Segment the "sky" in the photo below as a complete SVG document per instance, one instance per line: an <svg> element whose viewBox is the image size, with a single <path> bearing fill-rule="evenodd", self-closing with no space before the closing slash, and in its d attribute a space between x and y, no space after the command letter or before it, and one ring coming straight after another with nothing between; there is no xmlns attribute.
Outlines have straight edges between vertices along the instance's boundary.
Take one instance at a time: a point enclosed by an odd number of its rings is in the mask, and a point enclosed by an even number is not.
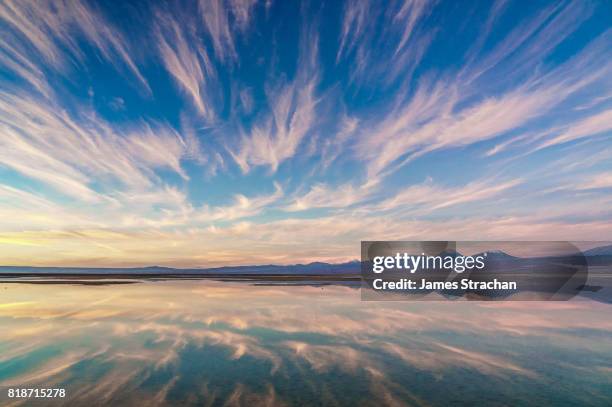
<svg viewBox="0 0 612 407"><path fill-rule="evenodd" d="M0 5L0 264L46 266L147 266L202 267L249 264L292 264L316 261L341 262L358 258L362 240L612 240L612 3L606 1L544 2L505 1L299 1L211 0L171 2L122 1L112 2L3 0Z"/></svg>

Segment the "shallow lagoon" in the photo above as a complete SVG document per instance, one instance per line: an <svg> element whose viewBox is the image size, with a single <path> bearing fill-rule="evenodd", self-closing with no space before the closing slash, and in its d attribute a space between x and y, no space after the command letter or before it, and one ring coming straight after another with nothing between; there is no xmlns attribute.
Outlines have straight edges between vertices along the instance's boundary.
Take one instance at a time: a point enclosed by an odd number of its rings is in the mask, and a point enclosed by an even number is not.
<svg viewBox="0 0 612 407"><path fill-rule="evenodd" d="M545 405L612 405L612 306L583 299L566 302L361 302L358 289L340 286L272 286L204 280L144 282L118 285L70 285L0 284L0 402L10 405L306 405ZM67 399L7 400L8 388L66 388Z"/></svg>

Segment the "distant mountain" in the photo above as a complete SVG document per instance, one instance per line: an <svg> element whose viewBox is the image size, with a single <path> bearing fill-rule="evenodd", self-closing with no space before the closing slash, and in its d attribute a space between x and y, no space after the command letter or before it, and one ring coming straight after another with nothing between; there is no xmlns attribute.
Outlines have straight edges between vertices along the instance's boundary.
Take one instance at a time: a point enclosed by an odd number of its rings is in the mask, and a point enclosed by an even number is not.
<svg viewBox="0 0 612 407"><path fill-rule="evenodd" d="M486 253L489 260L505 260L509 261L514 260L541 260L557 258L579 257L586 256L584 257L603 256L612 256L612 245L607 245L609 246L604 246L595 248L581 252L550 256L543 256L522 258L510 255L500 250L487 251ZM481 253L480 255L485 253Z"/></svg>
<svg viewBox="0 0 612 407"><path fill-rule="evenodd" d="M280 265L231 266L211 268L195 268L187 269L166 267L157 265L153 266L132 268L97 268L75 267L38 267L16 266L0 266L0 275L137 275L149 276L161 275L227 275L327 275L331 274L344 275L360 275L360 262L356 260L350 262L337 264L318 262L306 264ZM487 251L487 262L507 266L513 266L517 264L538 264L556 259L574 259L570 261L579 262L583 255L587 257L590 265L612 265L612 245L608 245L591 249L574 255L558 257L521 258L510 255L500 250ZM453 251L444 251L440 255L460 256L460 253ZM480 253L472 256L477 256L485 253Z"/></svg>
<svg viewBox="0 0 612 407"><path fill-rule="evenodd" d="M482 254L482 255L486 255L489 260L514 260L518 259L518 257L510 255L501 250L490 250L483 253Z"/></svg>
<svg viewBox="0 0 612 407"><path fill-rule="evenodd" d="M279 265L241 266L200 269L208 273L231 274L309 274L323 274L336 273L343 274L360 273L360 261L347 262L349 263L334 264L317 262L307 264L285 265L287 266Z"/></svg>
<svg viewBox="0 0 612 407"><path fill-rule="evenodd" d="M252 275L260 274L264 275L314 275L337 274L360 274L360 261L353 261L348 263L334 264L317 262L308 264L280 265L236 266L212 268L182 269L159 266L153 266L138 268L94 268L72 267L37 267L15 266L0 266L0 275L53 274L84 275L243 275L247 274Z"/></svg>
<svg viewBox="0 0 612 407"><path fill-rule="evenodd" d="M584 251L583 254L586 256L612 256L612 245L606 245L608 246L603 246Z"/></svg>

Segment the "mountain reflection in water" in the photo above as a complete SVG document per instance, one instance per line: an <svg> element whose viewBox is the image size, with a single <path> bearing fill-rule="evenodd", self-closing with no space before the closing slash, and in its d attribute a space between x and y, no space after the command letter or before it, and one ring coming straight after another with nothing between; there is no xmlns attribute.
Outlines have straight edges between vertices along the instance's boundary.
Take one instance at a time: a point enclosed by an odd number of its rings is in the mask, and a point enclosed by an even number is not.
<svg viewBox="0 0 612 407"><path fill-rule="evenodd" d="M266 286L224 282L192 281L147 282L110 286L0 284L0 405L33 405L31 400L7 398L7 388L66 388L67 398L37 400L37 405L383 405L612 405L612 306L592 301L479 303L469 302L361 302L359 290L338 286Z"/></svg>

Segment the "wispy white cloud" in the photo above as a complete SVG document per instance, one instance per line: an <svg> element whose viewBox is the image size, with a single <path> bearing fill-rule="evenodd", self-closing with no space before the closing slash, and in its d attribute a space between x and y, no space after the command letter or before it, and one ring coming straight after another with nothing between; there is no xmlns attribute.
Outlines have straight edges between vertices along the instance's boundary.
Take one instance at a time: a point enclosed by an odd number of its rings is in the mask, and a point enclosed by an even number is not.
<svg viewBox="0 0 612 407"><path fill-rule="evenodd" d="M58 230L71 227L90 228L101 228L105 226L105 221L99 212L97 215L84 213L80 208L68 205L50 199L41 194L11 186L0 184L0 216L3 220L2 225L3 231L8 234L12 231L37 230ZM40 243L33 240L10 237L6 235L0 239L0 244L36 247L41 247Z"/></svg>
<svg viewBox="0 0 612 407"><path fill-rule="evenodd" d="M463 146L493 138L525 125L535 118L541 117L571 97L596 84L606 87L606 79L612 70L612 65L601 58L608 41L607 35L596 41L587 49L562 65L550 71L523 82L498 96L491 96L474 103L468 103L473 97L472 85L443 78L433 84L422 82L407 102L391 112L367 134L360 144L360 158L368 161L368 174L372 178L395 170L414 158L435 150Z"/></svg>
<svg viewBox="0 0 612 407"><path fill-rule="evenodd" d="M251 166L258 166L267 165L274 172L282 162L294 156L301 142L313 129L317 121L316 112L318 101L316 94L316 88L318 84L317 62L318 50L318 36L304 29L302 33L302 40L301 55L298 62L298 69L293 81L271 87L267 93L270 111L253 126L248 134L243 134L238 148L229 147L229 152L244 173L248 172Z"/></svg>
<svg viewBox="0 0 612 407"><path fill-rule="evenodd" d="M155 168L168 167L186 179L187 175L180 166L180 160L184 152L184 145L178 133L168 126L160 124L153 126L145 122L131 128L117 129L87 110L82 111L80 117L74 118L60 107L47 100L31 98L21 95L0 95L0 125L3 136L0 140L0 164L46 184L70 196L88 201L98 201L105 198L91 186L105 180L134 188L147 188L157 183Z"/></svg>
<svg viewBox="0 0 612 407"><path fill-rule="evenodd" d="M3 37L7 39L0 43L4 52L2 59L9 61L13 71L41 91L44 74L39 68L41 62L67 75L74 60L83 61L84 55L78 44L79 36L85 38L100 54L106 61L120 70L127 68L148 93L152 91L132 57L134 53L130 45L121 32L111 26L103 16L84 3L77 1L50 1L46 2L10 0L0 3L0 20L4 21Z"/></svg>
<svg viewBox="0 0 612 407"><path fill-rule="evenodd" d="M368 0L345 2L338 48L336 55L336 65L342 61L347 62L350 72L350 82L376 84L381 87L385 87L393 83L400 76L403 82L409 82L413 72L419 64L433 37L433 33L419 32L419 26L435 3L427 0L407 0L391 2L384 8Z"/></svg>
<svg viewBox="0 0 612 407"><path fill-rule="evenodd" d="M220 60L224 60L227 58L236 59L236 53L233 36L229 21L229 11L223 0L199 0L199 9L202 21L208 32L212 42L215 53ZM231 3L236 5L235 10L239 13L242 24L248 23L248 14L249 6L242 2L235 1Z"/></svg>
<svg viewBox="0 0 612 407"><path fill-rule="evenodd" d="M230 6L235 19L237 25L239 29L244 30L247 28L252 18L253 10L256 4L257 4L257 0L230 0Z"/></svg>
<svg viewBox="0 0 612 407"><path fill-rule="evenodd" d="M538 132L527 132L518 136L512 137L506 140L502 140L484 153L484 156L488 157L493 156L507 150L511 146L518 145L522 145L535 142L554 133L559 129L553 128Z"/></svg>
<svg viewBox="0 0 612 407"><path fill-rule="evenodd" d="M30 59L23 50L11 44L7 41L8 37L1 36L0 39L0 62L6 69L24 80L40 93L47 96L52 92L46 80L43 70L33 62Z"/></svg>
<svg viewBox="0 0 612 407"><path fill-rule="evenodd" d="M530 76L547 55L560 43L572 34L592 13L592 6L585 2L561 3L552 4L541 9L514 28L488 52L484 53L482 45L490 38L494 24L503 13L505 6L503 1L495 4L492 8L488 21L475 44L468 52L468 61L460 72L459 76L468 82L475 81L488 74L505 75L498 79L504 81L514 78L518 75Z"/></svg>
<svg viewBox="0 0 612 407"><path fill-rule="evenodd" d="M282 86L280 90L271 92L269 99L272 111L269 117L262 123L252 128L249 136L243 135L242 142L238 152L230 152L243 172L248 172L251 165L268 165L272 171L276 170L281 163L295 154L302 140L311 130L316 120L315 109L317 102L315 95L316 79L310 79L305 82L299 81Z"/></svg>
<svg viewBox="0 0 612 407"><path fill-rule="evenodd" d="M113 247L123 230L130 229L165 230L178 228L184 232L190 228L207 228L207 234L214 235L218 229L217 224L230 224L233 231L239 231L241 227L238 221L257 216L268 210L280 201L284 194L282 187L276 183L273 193L251 196L236 194L230 203L221 205L194 207L185 192L176 187L161 184L147 189L137 189L115 190L84 206L76 202L58 202L48 199L43 195L8 185L0 185L0 216L7 220L3 221L4 232L13 233L22 230L40 230L51 229L61 231L67 236L72 236L72 231L79 230L84 231L76 234L97 247ZM36 240L12 238L10 234L1 239L0 243L35 246L39 245ZM42 234L40 242L47 242Z"/></svg>
<svg viewBox="0 0 612 407"><path fill-rule="evenodd" d="M366 23L369 17L368 12L370 8L370 4L368 0L362 0L360 1L353 1L345 3L345 7L340 38L339 45L336 57L336 64L340 60L345 53L349 53L354 49L360 38L364 33L366 27Z"/></svg>
<svg viewBox="0 0 612 407"><path fill-rule="evenodd" d="M407 44L413 34L417 22L424 16L427 6L431 2L428 0L404 0L400 9L394 17L394 23L395 23L403 27L403 31L400 39L395 51L396 54Z"/></svg>
<svg viewBox="0 0 612 407"><path fill-rule="evenodd" d="M220 221L230 221L258 215L270 205L278 201L283 195L283 190L279 184L275 184L275 190L272 194L259 196L250 198L242 194L235 195L233 204L227 206L211 207L206 206L195 213L194 220L209 222Z"/></svg>
<svg viewBox="0 0 612 407"><path fill-rule="evenodd" d="M339 187L332 187L328 185L321 184L317 184L312 186L306 194L294 198L291 204L287 205L284 209L291 212L300 211L317 208L342 208L347 209L360 202L372 193L372 188L365 186L358 187L356 188L349 184L346 184Z"/></svg>
<svg viewBox="0 0 612 407"><path fill-rule="evenodd" d="M492 156L497 154L510 148L518 149L522 149L523 154L533 153L546 148L592 137L602 135L612 130L610 123L612 116L611 110L606 110L578 119L570 120L564 124L551 127L541 131L532 132L527 132L518 136L507 139L497 144L492 148L485 152L485 156ZM577 164L573 163L569 165Z"/></svg>
<svg viewBox="0 0 612 407"><path fill-rule="evenodd" d="M7 205L15 207L24 206L31 208L39 208L54 209L58 207L57 205L45 198L36 194L6 185L0 184L0 201L3 205Z"/></svg>
<svg viewBox="0 0 612 407"><path fill-rule="evenodd" d="M252 111L254 107L254 99L253 101L252 91L248 88L247 88L240 90L239 95L241 106L245 114L250 114Z"/></svg>
<svg viewBox="0 0 612 407"><path fill-rule="evenodd" d="M339 126L335 136L328 135L325 139L321 140L320 153L321 168L325 170L338 158L347 146L349 140L355 137L358 130L359 123L359 119L343 114L339 122Z"/></svg>
<svg viewBox="0 0 612 407"><path fill-rule="evenodd" d="M563 130L541 143L536 149L540 149L577 140L591 136L608 133L607 137L612 136L612 109L609 109L580 120L568 126Z"/></svg>
<svg viewBox="0 0 612 407"><path fill-rule="evenodd" d="M190 97L191 101L201 115L208 120L214 120L215 116L214 106L208 93L210 89L208 85L215 74L215 70L203 45L199 43L198 39L190 35L189 21L181 23L166 14L158 13L158 20L159 24L156 31L156 35L161 59L166 69L172 76L180 88ZM187 28L183 27L187 23Z"/></svg>
<svg viewBox="0 0 612 407"><path fill-rule="evenodd" d="M449 187L445 187L434 184L430 179L423 183L411 186L393 196L365 210L376 211L398 210L412 214L426 214L443 208L473 202L481 201L496 197L501 193L509 190L522 183L522 180L501 181L485 180L480 180L464 185Z"/></svg>
<svg viewBox="0 0 612 407"><path fill-rule="evenodd" d="M578 189L589 189L608 188L612 188L612 172L597 174L588 177L582 184L578 186Z"/></svg>

